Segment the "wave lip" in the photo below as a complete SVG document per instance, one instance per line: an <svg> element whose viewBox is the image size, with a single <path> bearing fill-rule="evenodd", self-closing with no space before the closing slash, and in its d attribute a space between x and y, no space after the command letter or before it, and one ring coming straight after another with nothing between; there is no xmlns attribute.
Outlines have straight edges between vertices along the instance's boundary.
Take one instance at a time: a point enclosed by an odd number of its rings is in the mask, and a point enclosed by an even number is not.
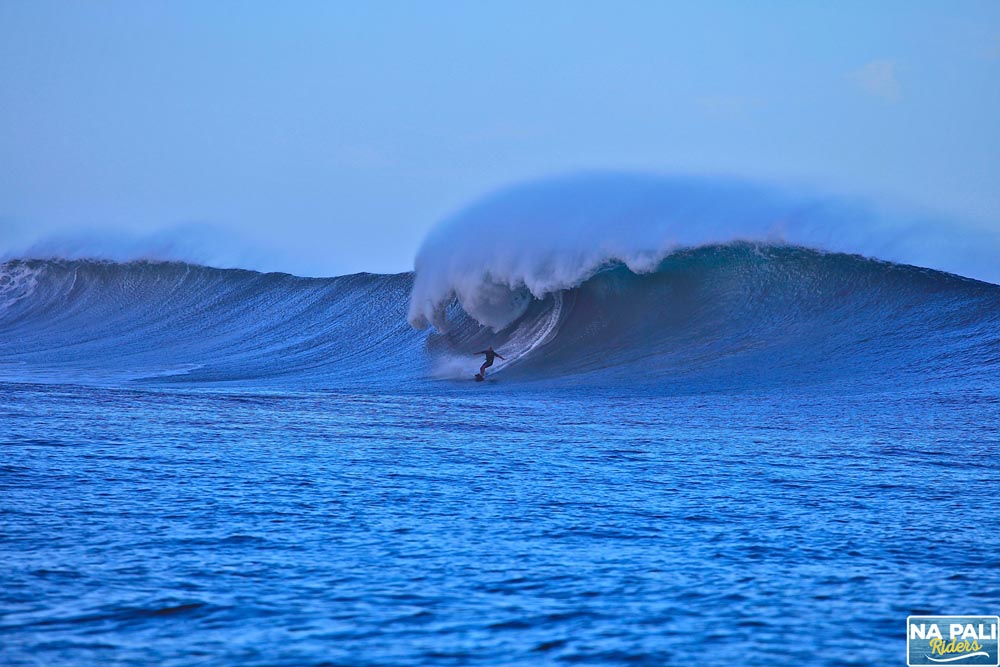
<svg viewBox="0 0 1000 667"><path fill-rule="evenodd" d="M938 221L881 212L868 205L727 179L611 173L593 173L546 180L513 187L487 198L443 222L428 235L417 255L408 318L413 328L448 330L447 307L454 299L478 322L498 332L522 316L527 301L576 287L609 265L622 264L636 274L653 272L665 258L678 249L743 241L802 246L862 255L928 267L995 282L1000 278L995 258L1000 252L1000 238L981 232L962 231Z"/></svg>

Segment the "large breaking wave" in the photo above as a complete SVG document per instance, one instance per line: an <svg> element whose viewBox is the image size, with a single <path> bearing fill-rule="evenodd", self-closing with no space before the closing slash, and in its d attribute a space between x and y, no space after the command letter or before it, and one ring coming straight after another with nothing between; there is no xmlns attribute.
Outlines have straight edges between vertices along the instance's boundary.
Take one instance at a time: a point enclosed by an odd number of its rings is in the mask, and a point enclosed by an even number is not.
<svg viewBox="0 0 1000 667"><path fill-rule="evenodd" d="M634 177L589 176L517 188L474 206L433 231L419 254L415 273L309 278L170 262L123 262L55 259L15 260L0 264L0 380L23 381L268 386L391 391L449 387L480 391L470 380L480 361L472 353L493 344L507 359L490 370L502 387L611 387L677 393L835 387L851 390L910 387L993 387L1000 367L1000 286L902 262L909 261L993 279L995 248L987 236L947 234L931 225L880 217L866 209L733 184ZM848 253L860 250L881 260Z"/></svg>
<svg viewBox="0 0 1000 667"><path fill-rule="evenodd" d="M738 241L805 246L836 252L853 253L942 270L993 282L1000 282L1000 238L993 234L963 230L926 218L882 211L861 203L758 186L734 180L607 173L595 173L536 182L514 187L487 198L442 223L427 237L416 258L416 276L408 318L413 327L447 330L446 307L455 299L475 320L498 331L515 320L531 299L574 288L609 264L622 264L635 273L653 272L665 257L679 249Z"/></svg>

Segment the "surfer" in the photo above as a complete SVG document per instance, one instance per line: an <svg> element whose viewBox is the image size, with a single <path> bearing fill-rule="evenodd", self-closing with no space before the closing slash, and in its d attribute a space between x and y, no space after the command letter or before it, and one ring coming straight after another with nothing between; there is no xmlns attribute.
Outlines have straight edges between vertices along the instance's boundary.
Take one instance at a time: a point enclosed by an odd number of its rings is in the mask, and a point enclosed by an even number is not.
<svg viewBox="0 0 1000 667"><path fill-rule="evenodd" d="M493 365L495 357L499 357L502 361L506 359L498 353L490 346L485 350L474 353L474 355L485 354L486 358L480 369L479 375L481 378L485 378L485 372L487 368Z"/></svg>

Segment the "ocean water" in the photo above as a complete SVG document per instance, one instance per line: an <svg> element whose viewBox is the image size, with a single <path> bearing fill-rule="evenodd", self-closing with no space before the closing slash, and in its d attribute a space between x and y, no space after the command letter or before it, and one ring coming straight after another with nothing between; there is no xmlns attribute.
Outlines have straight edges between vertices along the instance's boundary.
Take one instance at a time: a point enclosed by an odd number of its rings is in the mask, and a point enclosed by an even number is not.
<svg viewBox="0 0 1000 667"><path fill-rule="evenodd" d="M0 650L5 665L610 664L903 665L903 624L910 613L993 612L1000 597L1000 539L992 528L999 513L997 435L979 420L1000 420L1000 403L995 396L877 395L839 397L835 404L798 395L659 397L509 395L497 386L475 394L272 393L5 385L0 406L5 426L2 496L4 561Z"/></svg>
<svg viewBox="0 0 1000 667"><path fill-rule="evenodd" d="M411 328L414 274L311 279L166 262L8 261L0 270L0 665L619 665L905 665L905 618L912 614L995 614L1000 606L1000 428L1000 287L938 271L791 246L732 243L669 253L645 273L612 261L568 287L527 294L515 287L474 303L457 300L431 309L448 324L428 331ZM472 353L492 343L504 355L481 384L471 381L481 359ZM501 323L496 331L468 313Z"/></svg>

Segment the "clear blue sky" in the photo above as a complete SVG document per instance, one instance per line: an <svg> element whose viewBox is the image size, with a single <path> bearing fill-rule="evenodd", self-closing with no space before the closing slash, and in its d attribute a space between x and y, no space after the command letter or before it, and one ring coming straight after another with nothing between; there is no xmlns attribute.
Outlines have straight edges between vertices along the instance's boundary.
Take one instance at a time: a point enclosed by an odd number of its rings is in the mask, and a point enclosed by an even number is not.
<svg viewBox="0 0 1000 667"><path fill-rule="evenodd" d="M49 235L190 235L201 243L259 248L250 264L312 275L409 269L420 239L437 220L481 195L512 182L574 170L601 168L728 174L901 200L998 229L1000 218L1000 2L446 2L152 2L3 0L0 14L0 251ZM220 263L242 261L239 250L219 251Z"/></svg>

